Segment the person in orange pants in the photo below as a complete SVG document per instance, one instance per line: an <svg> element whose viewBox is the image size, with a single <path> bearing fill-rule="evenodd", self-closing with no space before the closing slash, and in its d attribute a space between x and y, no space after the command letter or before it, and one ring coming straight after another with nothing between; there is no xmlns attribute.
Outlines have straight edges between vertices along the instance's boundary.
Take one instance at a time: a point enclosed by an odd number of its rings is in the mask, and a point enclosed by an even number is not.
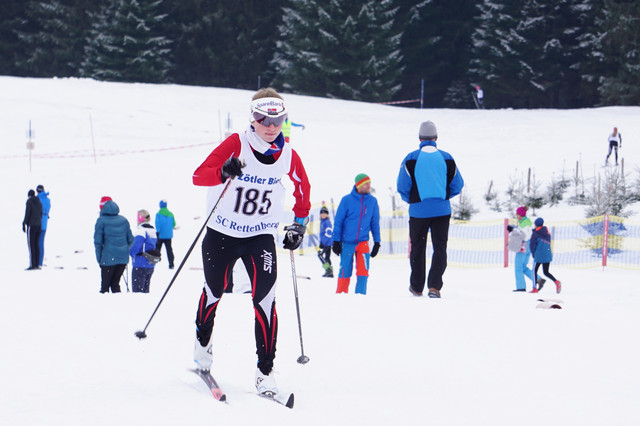
<svg viewBox="0 0 640 426"><path fill-rule="evenodd" d="M370 257L375 257L380 249L380 223L379 207L376 198L370 194L371 187L370 178L365 174L359 174L355 180L355 184L350 194L343 197L336 212L333 233L333 252L340 256L340 269L338 277L337 293L348 293L353 267L353 259L355 253L357 279L355 293L360 294L366 294L369 271L369 265ZM374 242L373 248L369 254L369 240L370 232L373 236Z"/></svg>

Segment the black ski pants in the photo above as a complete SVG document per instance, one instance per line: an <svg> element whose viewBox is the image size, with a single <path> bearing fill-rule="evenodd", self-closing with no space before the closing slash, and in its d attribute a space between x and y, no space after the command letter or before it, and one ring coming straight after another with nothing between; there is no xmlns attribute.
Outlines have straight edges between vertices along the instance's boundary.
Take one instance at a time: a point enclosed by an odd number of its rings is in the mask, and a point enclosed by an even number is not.
<svg viewBox="0 0 640 426"><path fill-rule="evenodd" d="M410 252L410 264L411 268L410 283L412 289L419 293L423 292L425 285L426 257L426 253L427 237L430 230L433 248L433 253L427 283L429 288L433 288L439 291L442 289L443 283L442 277L447 267L447 246L450 215L436 217L424 218L409 217L409 227L411 247Z"/></svg>
<svg viewBox="0 0 640 426"><path fill-rule="evenodd" d="M29 268L34 269L39 267L40 252L39 245L39 241L41 230L41 226L27 226L26 231L27 237L27 241L29 252L30 257Z"/></svg>
<svg viewBox="0 0 640 426"><path fill-rule="evenodd" d="M544 275L551 279L554 283L558 280L550 273L549 269L550 263L535 263L534 267L534 271L535 277L538 277L538 270L540 266L542 266Z"/></svg>
<svg viewBox="0 0 640 426"><path fill-rule="evenodd" d="M127 265L125 264L119 264L115 265L101 265L101 276L102 280L100 293L107 293L111 290L112 293L120 293L120 287L119 283L122 275Z"/></svg>
<svg viewBox="0 0 640 426"><path fill-rule="evenodd" d="M275 306L275 287L277 276L277 259L274 237L270 234L263 234L245 238L232 237L208 228L202 246L203 267L206 283L199 301L196 319L196 335L201 345L206 346L211 338L217 306L228 284L228 279L237 260L241 259L247 271L252 289L252 296L255 315L255 329L256 351L258 358L258 368L265 374L269 374L273 366L276 348L278 322Z"/></svg>
<svg viewBox="0 0 640 426"><path fill-rule="evenodd" d="M132 270L132 275L131 279L132 291L133 292L149 293L150 286L150 282L152 275L154 271L154 268L144 268L134 267Z"/></svg>
<svg viewBox="0 0 640 426"><path fill-rule="evenodd" d="M159 239L158 237L156 244L156 249L160 251L161 251L163 244L166 246L167 257L169 264L169 268L173 268L174 266L174 255L172 247L172 240L170 239Z"/></svg>

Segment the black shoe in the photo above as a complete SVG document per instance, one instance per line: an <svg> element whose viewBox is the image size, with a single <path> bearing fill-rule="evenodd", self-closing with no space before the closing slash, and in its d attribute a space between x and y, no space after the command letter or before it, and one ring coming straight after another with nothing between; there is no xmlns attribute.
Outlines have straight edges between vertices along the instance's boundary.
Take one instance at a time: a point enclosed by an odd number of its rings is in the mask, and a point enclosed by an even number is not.
<svg viewBox="0 0 640 426"><path fill-rule="evenodd" d="M541 290L543 287L546 280L542 278L539 278L537 282L538 286L537 287L538 290Z"/></svg>
<svg viewBox="0 0 640 426"><path fill-rule="evenodd" d="M513 292L526 292L526 289L514 289Z"/></svg>
<svg viewBox="0 0 640 426"><path fill-rule="evenodd" d="M418 292L414 290L413 289L410 285L409 287L409 290L411 294L417 297L419 297L423 296L423 294L422 292Z"/></svg>
<svg viewBox="0 0 640 426"><path fill-rule="evenodd" d="M436 289L432 288L430 290L429 288L428 297L431 298L441 298L440 292Z"/></svg>
<svg viewBox="0 0 640 426"><path fill-rule="evenodd" d="M33 270L37 270L40 268L36 267L31 267L31 266L27 268L26 267L25 271Z"/></svg>

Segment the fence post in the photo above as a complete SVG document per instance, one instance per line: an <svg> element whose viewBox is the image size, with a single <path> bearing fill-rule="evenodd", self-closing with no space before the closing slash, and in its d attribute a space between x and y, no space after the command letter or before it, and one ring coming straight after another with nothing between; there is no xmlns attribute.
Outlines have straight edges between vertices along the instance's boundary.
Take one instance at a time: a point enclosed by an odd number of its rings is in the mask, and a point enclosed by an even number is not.
<svg viewBox="0 0 640 426"><path fill-rule="evenodd" d="M507 226L509 225L509 219L505 218L504 221L504 268L508 268L509 255L507 247L508 241L508 236L509 234L507 230Z"/></svg>
<svg viewBox="0 0 640 426"><path fill-rule="evenodd" d="M604 217L603 232L603 237L602 260L602 266L603 268L607 266L608 248L609 225L609 215L605 213Z"/></svg>

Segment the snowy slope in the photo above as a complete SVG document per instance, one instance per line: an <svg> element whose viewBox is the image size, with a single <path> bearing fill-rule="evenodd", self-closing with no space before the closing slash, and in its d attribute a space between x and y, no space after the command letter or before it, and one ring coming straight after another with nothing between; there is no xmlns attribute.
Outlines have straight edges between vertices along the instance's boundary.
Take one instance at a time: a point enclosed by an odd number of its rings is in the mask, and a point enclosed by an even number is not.
<svg viewBox="0 0 640 426"><path fill-rule="evenodd" d="M24 79L0 77L0 197L3 201L0 316L3 349L0 370L0 424L48 425L221 424L345 425L350 424L514 425L519 424L634 425L640 422L637 408L640 349L632 327L639 322L638 272L611 269L575 270L551 267L565 287L560 297L546 289L541 296L564 299L565 310L538 310L535 294L514 294L512 269L447 269L442 301L409 297L407 260L374 258L368 296L335 295L335 280L321 278L322 270L314 255L295 256L298 273L312 278L298 280L307 366L296 363L300 348L288 255L279 255L278 309L280 324L276 369L279 387L296 392L296 409L288 410L252 395L255 354L251 300L244 294L225 295L218 311L214 333L214 372L229 398L228 406L215 402L195 375L190 374L196 304L203 282L198 245L150 326L147 339L139 342L132 334L143 327L174 274L162 263L156 269L149 294L100 295L92 238L100 196L111 195L132 224L140 207L155 213L159 200L166 197L180 227L173 241L179 262L205 219L205 192L191 184L191 174L220 139L228 115L235 131L247 125L249 91L208 88L105 83L71 79ZM431 118L439 128L440 146L455 157L481 218L505 218L505 213L490 212L481 201L491 179L503 191L511 175L535 167L536 176L544 181L581 158L586 178L599 171L607 150L606 137L615 124L621 129L627 171L634 171L639 156L640 108L608 108L560 111L546 110L419 110L289 95L285 97L293 120L305 124L306 130L293 129L293 142L310 173L313 203L345 195L358 172L369 172L383 209L389 209L388 187L393 187L401 159L416 146L418 123ZM27 190L39 184L51 192L52 206L43 271L25 272L28 257L21 225ZM538 211L547 221L583 217L580 208L563 207ZM37 135L31 173L24 143L29 119Z"/></svg>

